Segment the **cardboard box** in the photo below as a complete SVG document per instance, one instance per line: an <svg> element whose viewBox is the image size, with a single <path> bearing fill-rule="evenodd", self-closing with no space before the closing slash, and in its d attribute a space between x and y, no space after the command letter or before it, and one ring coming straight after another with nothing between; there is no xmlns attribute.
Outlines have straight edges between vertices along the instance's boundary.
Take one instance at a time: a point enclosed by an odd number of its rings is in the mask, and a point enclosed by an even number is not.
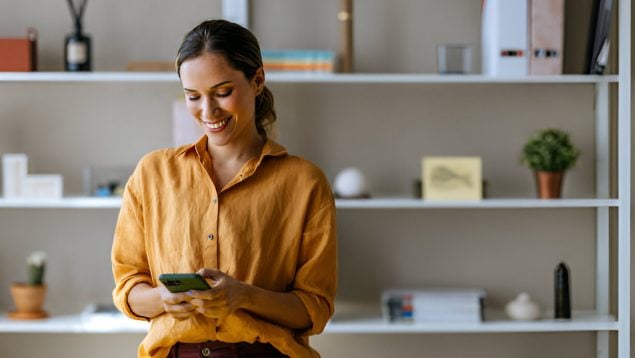
<svg viewBox="0 0 635 358"><path fill-rule="evenodd" d="M34 29L29 29L27 37L23 38L0 38L0 71L21 72L37 71L37 31Z"/></svg>

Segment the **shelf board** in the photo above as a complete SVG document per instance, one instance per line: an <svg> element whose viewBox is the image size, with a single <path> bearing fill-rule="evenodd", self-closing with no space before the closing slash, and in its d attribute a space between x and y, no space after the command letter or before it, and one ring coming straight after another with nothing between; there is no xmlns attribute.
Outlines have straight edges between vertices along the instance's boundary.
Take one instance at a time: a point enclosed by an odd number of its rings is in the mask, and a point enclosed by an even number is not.
<svg viewBox="0 0 635 358"><path fill-rule="evenodd" d="M16 320L10 319L4 314L0 316L0 333L146 333L149 327L149 323L143 321L133 320L126 317L121 314L106 318L101 317L96 319L80 314L72 315L53 316L45 319L37 320Z"/></svg>
<svg viewBox="0 0 635 358"><path fill-rule="evenodd" d="M598 314L594 312L573 312L573 319L568 320L543 319L535 321L512 321L504 319L473 323L387 323L379 317L342 319L333 318L326 327L326 332L345 334L359 334L370 333L375 334L398 333L501 333L524 332L568 332L591 331L615 331L619 330L619 324L612 315Z"/></svg>
<svg viewBox="0 0 635 358"><path fill-rule="evenodd" d="M477 201L433 201L417 199L399 198L373 198L371 199L336 199L336 205L337 209L486 209L509 208L585 208L618 207L620 202L618 199L488 199ZM0 208L17 208L88 209L117 209L121 207L121 198L117 197L110 198L86 197L66 197L61 199L0 199Z"/></svg>
<svg viewBox="0 0 635 358"><path fill-rule="evenodd" d="M6 199L0 198L0 208L47 208L60 209L67 208L71 209L75 208L80 209L98 209L121 208L121 197L109 197L105 198L97 197L66 197L61 199Z"/></svg>
<svg viewBox="0 0 635 358"><path fill-rule="evenodd" d="M370 73L340 74L314 74L272 73L267 76L267 81L283 83L287 82L292 83L393 83L436 84L452 83L461 84L490 84L503 83L514 84L537 83L595 83L618 82L618 76L614 75L603 76L591 75L569 75L547 76L499 77L485 76L480 74L468 75L450 75L407 73L400 74Z"/></svg>
<svg viewBox="0 0 635 358"><path fill-rule="evenodd" d="M424 324L386 323L379 317L347 319L349 320L335 319L331 320L326 327L325 332L332 334L399 333L499 333L522 332L566 332L589 331L618 331L619 323L610 315L604 315L591 312L575 312L572 320L561 321L550 319L526 322L503 320L488 321L480 323L436 323ZM4 315L0 316L0 333L146 333L150 324L145 322L132 320L120 314L111 317L94 319L80 314L75 315L55 316L46 319L29 321L10 320Z"/></svg>
<svg viewBox="0 0 635 358"><path fill-rule="evenodd" d="M469 84L494 84L498 83L517 84L535 83L552 84L575 84L618 83L618 75L566 75L544 76L502 77L493 77L476 74L472 75L448 75L409 73L397 73L393 74L381 73L327 74L313 73L278 73L272 72L267 74L267 81L273 83L385 83L442 84L446 83ZM178 76L171 72L96 72L80 73L58 72L0 72L0 82L107 82L174 83L178 82Z"/></svg>
<svg viewBox="0 0 635 358"><path fill-rule="evenodd" d="M169 82L177 83L179 79L176 73L168 72L93 72L81 73L59 72L0 72L0 82L128 82L153 83L160 82L171 83Z"/></svg>
<svg viewBox="0 0 635 358"><path fill-rule="evenodd" d="M443 201L434 201L417 199L385 198L374 198L372 199L336 199L336 206L340 209L438 209L446 208L451 209L473 208L476 209L481 208L485 209L490 208L582 208L615 207L619 206L618 199L507 199L488 199L469 201L455 201L451 200Z"/></svg>

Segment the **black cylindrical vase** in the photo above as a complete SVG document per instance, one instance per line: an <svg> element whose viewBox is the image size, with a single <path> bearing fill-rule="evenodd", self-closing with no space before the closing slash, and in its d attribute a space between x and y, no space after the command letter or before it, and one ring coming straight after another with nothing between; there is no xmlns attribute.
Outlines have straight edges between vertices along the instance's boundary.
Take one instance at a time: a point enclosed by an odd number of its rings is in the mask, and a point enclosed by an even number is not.
<svg viewBox="0 0 635 358"><path fill-rule="evenodd" d="M555 277L554 281L555 285L555 305L554 307L556 319L571 319L571 301L570 278L568 266L563 262L558 264L555 270Z"/></svg>
<svg viewBox="0 0 635 358"><path fill-rule="evenodd" d="M83 33L81 22L77 21L76 20L74 32L66 36L65 41L64 59L65 65L65 71L92 71L91 54L92 50L91 45L91 38L87 35Z"/></svg>

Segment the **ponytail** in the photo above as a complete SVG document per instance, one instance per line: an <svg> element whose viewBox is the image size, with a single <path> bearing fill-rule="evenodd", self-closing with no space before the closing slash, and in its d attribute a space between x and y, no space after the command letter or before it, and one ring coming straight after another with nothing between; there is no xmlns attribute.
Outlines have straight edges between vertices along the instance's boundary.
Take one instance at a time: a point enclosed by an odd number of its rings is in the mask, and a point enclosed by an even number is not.
<svg viewBox="0 0 635 358"><path fill-rule="evenodd" d="M273 125L277 118L274 106L274 98L272 92L265 86L260 94L256 98L255 114L256 126L258 133L265 139L272 134Z"/></svg>

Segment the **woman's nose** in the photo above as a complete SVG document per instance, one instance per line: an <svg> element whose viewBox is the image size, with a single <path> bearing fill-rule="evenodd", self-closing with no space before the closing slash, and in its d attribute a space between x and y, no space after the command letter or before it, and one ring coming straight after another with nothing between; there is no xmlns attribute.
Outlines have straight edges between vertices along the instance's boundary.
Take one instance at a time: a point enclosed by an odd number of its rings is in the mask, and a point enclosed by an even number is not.
<svg viewBox="0 0 635 358"><path fill-rule="evenodd" d="M203 112L204 117L209 119L213 119L221 115L221 110L218 105L218 104L215 100L211 99L208 99L204 105Z"/></svg>

